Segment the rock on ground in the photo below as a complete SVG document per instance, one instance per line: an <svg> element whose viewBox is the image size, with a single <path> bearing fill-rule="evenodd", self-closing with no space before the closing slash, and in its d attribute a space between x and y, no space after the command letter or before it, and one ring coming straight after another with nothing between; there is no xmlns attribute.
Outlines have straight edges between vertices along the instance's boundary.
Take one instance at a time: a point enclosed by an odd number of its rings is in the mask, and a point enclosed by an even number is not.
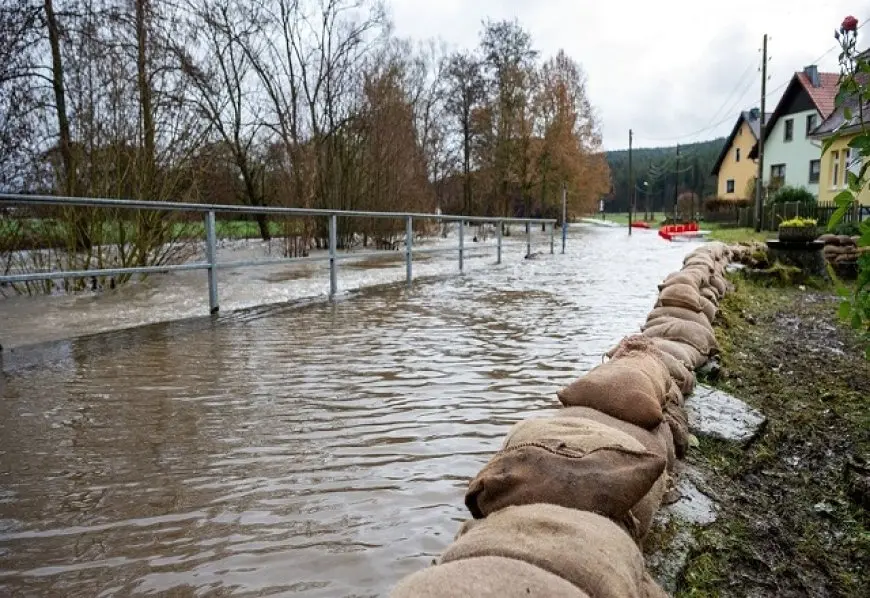
<svg viewBox="0 0 870 598"><path fill-rule="evenodd" d="M722 391L699 384L686 402L686 409L691 433L700 436L706 436L723 440L744 443L753 440L767 420L761 413L740 400Z"/></svg>

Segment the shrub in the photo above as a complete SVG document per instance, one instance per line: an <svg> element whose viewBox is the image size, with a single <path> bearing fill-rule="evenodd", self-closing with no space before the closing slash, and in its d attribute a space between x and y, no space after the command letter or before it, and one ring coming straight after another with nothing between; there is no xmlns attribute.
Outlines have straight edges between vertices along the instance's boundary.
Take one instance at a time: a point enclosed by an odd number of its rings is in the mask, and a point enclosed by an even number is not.
<svg viewBox="0 0 870 598"><path fill-rule="evenodd" d="M797 203L812 204L816 203L816 197L806 189L801 187L784 186L773 194L770 201L775 204L790 203Z"/></svg>

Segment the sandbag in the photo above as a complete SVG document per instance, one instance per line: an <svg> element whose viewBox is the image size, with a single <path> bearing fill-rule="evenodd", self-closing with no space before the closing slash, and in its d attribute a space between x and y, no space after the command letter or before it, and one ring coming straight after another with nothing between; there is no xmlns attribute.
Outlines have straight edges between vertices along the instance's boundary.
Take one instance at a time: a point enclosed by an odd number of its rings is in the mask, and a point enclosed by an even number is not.
<svg viewBox="0 0 870 598"><path fill-rule="evenodd" d="M856 241L849 235L838 235L838 241L840 246L848 247L856 245Z"/></svg>
<svg viewBox="0 0 870 598"><path fill-rule="evenodd" d="M690 285L682 284L675 284L664 289L660 292L658 301L656 307L663 306L680 307L699 312L703 310L703 305L701 301L701 296L697 288Z"/></svg>
<svg viewBox="0 0 870 598"><path fill-rule="evenodd" d="M712 332L712 325L703 312L697 312L692 310L679 307L655 307L649 314L647 318L647 322L662 318L676 318L691 321L709 327Z"/></svg>
<svg viewBox="0 0 870 598"><path fill-rule="evenodd" d="M660 291L669 286L672 286L676 284L686 284L694 287L695 288L700 288L705 283L705 279L700 274L690 271L689 272L681 271L672 274L665 278L665 280L657 286Z"/></svg>
<svg viewBox="0 0 870 598"><path fill-rule="evenodd" d="M672 435L669 425L664 421L651 431L613 417L591 408L585 407L568 407L562 409L552 417L557 418L567 417L589 420L608 426L628 435L641 444L647 451L666 459L667 465L667 470L672 470L676 458Z"/></svg>
<svg viewBox="0 0 870 598"><path fill-rule="evenodd" d="M695 348L703 355L707 356L718 353L719 347L713 332L708 328L690 321L673 318L656 325L646 328L643 333L646 336L663 338L684 343Z"/></svg>
<svg viewBox="0 0 870 598"><path fill-rule="evenodd" d="M631 513L634 518L635 531L633 535L639 543L646 537L651 527L654 515L659 509L665 494L667 493L670 481L670 477L667 473L663 473L656 481L648 493L632 508Z"/></svg>
<svg viewBox="0 0 870 598"><path fill-rule="evenodd" d="M468 597L493 598L543 598L547 597L562 598L590 598L580 588L554 574L519 560L501 557L485 556L454 561L426 568L403 579L389 594L390 598L453 598Z"/></svg>
<svg viewBox="0 0 870 598"><path fill-rule="evenodd" d="M675 403L671 402L666 405L664 409L664 414L665 420L670 428L673 438L676 456L681 459L685 456L689 445L689 429L687 416L684 409Z"/></svg>
<svg viewBox="0 0 870 598"><path fill-rule="evenodd" d="M632 354L600 364L584 376L556 393L563 406L582 406L591 407L620 419L650 429L662 422L661 408L670 376L667 368L662 361L650 354Z"/></svg>
<svg viewBox="0 0 870 598"><path fill-rule="evenodd" d="M567 580L594 598L643 598L647 596L644 562L640 549L623 529L608 519L592 513L551 505L528 505L506 508L488 517L463 526L456 540L441 556L440 563L446 563L478 557L491 556L510 558L533 565Z"/></svg>
<svg viewBox="0 0 870 598"><path fill-rule="evenodd" d="M724 297L727 292L728 288L727 282L721 275L715 274L711 276L708 282L709 285L715 288L720 298Z"/></svg>
<svg viewBox="0 0 870 598"><path fill-rule="evenodd" d="M699 299L701 304L701 310L707 318L710 323L712 324L718 311L717 305L703 296L699 295Z"/></svg>
<svg viewBox="0 0 870 598"><path fill-rule="evenodd" d="M567 417L529 419L518 423L509 432L503 447L471 481L465 495L465 503L474 518L483 518L509 506L540 503L554 504L570 508L595 512L618 521L625 520L633 506L647 494L667 466L667 458L646 450L640 442L618 429L587 419Z"/></svg>
<svg viewBox="0 0 870 598"><path fill-rule="evenodd" d="M716 305L718 305L719 299L720 298L717 290L711 286L705 286L700 289L700 295L710 301Z"/></svg>
<svg viewBox="0 0 870 598"><path fill-rule="evenodd" d="M684 343L663 338L657 337L649 337L660 350L671 355L684 364L688 369L693 370L703 365L707 360L697 349Z"/></svg>
<svg viewBox="0 0 870 598"><path fill-rule="evenodd" d="M688 394L692 392L696 381L694 373L682 362L671 355L660 350L649 338L642 335L634 335L625 338L615 347L606 354L613 359L633 352L650 353L664 363L670 376L677 384L683 393ZM703 320L707 322L703 314L697 314ZM679 309L677 308L661 308L665 309Z"/></svg>
<svg viewBox="0 0 870 598"><path fill-rule="evenodd" d="M839 240L838 236L830 233L820 235L817 240L827 245L830 244L839 245Z"/></svg>

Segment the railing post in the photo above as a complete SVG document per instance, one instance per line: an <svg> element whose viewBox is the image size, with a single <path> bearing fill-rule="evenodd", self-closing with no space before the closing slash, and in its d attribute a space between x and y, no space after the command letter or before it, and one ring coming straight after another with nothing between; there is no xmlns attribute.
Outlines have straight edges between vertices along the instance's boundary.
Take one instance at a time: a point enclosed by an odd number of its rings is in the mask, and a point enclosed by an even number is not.
<svg viewBox="0 0 870 598"><path fill-rule="evenodd" d="M526 221L527 243L527 251L526 256L527 258L531 256L531 243L532 229L530 221Z"/></svg>
<svg viewBox="0 0 870 598"><path fill-rule="evenodd" d="M550 255L554 254L555 236L555 222L551 222L553 223L550 223Z"/></svg>
<svg viewBox="0 0 870 598"><path fill-rule="evenodd" d="M497 264L501 264L502 260L502 246L503 228L503 224L500 220L496 222L497 226Z"/></svg>
<svg viewBox="0 0 870 598"><path fill-rule="evenodd" d="M206 241L206 259L209 264L208 273L209 301L209 306L210 314L216 314L219 310L217 280L217 259L216 250L215 211L207 211L205 219Z"/></svg>
<svg viewBox="0 0 870 598"><path fill-rule="evenodd" d="M413 225L412 216L407 216L406 223L406 271L407 285L410 287L412 283L412 255L413 249L412 245L413 243Z"/></svg>
<svg viewBox="0 0 870 598"><path fill-rule="evenodd" d="M337 215L332 213L329 217L329 257L330 279L330 290L329 295L330 299L334 298L337 292L337 262L336 258L337 242Z"/></svg>
<svg viewBox="0 0 870 598"><path fill-rule="evenodd" d="M460 219L459 222L459 247L458 251L459 265L459 271L463 273L464 265L464 220Z"/></svg>

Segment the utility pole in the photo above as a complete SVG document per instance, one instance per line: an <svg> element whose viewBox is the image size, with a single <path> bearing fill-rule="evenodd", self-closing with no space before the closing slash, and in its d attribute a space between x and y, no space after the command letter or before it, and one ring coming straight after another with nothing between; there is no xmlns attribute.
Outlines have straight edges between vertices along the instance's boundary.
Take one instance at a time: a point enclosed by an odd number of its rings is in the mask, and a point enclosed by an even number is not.
<svg viewBox="0 0 870 598"><path fill-rule="evenodd" d="M632 221L633 202L635 185L633 170L632 154L633 136L633 132L630 128L629 135L629 181L628 214L628 232L630 237L632 231L631 227Z"/></svg>
<svg viewBox="0 0 870 598"><path fill-rule="evenodd" d="M761 73L762 73L761 87L760 120L758 147L758 166L756 186L755 208L754 212L755 220L755 228L756 232L760 232L762 228L762 214L764 159L764 147L766 118L765 115L765 104L767 73L767 47L768 37L765 33L763 37Z"/></svg>
<svg viewBox="0 0 870 598"><path fill-rule="evenodd" d="M676 146L676 166L675 171L674 194L674 200L672 217L676 221L677 210L677 206L679 187L680 159L680 146L678 143Z"/></svg>

